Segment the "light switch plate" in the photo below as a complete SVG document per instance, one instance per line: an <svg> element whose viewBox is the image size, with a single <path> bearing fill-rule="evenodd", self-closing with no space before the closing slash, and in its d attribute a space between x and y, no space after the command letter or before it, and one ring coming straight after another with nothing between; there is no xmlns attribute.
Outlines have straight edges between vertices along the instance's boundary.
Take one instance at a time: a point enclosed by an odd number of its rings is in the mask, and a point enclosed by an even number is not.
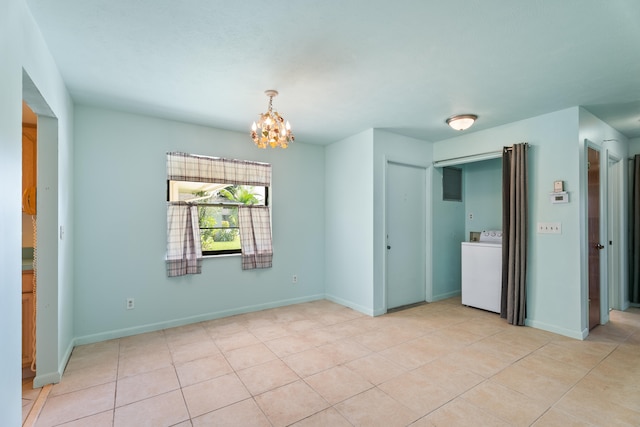
<svg viewBox="0 0 640 427"><path fill-rule="evenodd" d="M541 222L537 223L537 233L540 234L561 234L562 232L561 223L559 222Z"/></svg>

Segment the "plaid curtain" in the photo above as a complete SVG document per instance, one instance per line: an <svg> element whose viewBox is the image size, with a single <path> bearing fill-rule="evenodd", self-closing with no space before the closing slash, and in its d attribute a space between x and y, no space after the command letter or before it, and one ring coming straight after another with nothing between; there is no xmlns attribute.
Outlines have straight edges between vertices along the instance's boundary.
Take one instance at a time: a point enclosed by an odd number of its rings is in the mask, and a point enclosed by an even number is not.
<svg viewBox="0 0 640 427"><path fill-rule="evenodd" d="M167 153L167 180L202 182L212 182L243 185L271 186L271 164L196 155L177 152ZM167 273L169 277L201 273L202 254L197 207L181 202L168 202L167 207ZM272 267L272 245L270 223L270 212L268 206L239 206L239 222L243 269L268 268Z"/></svg>
<svg viewBox="0 0 640 427"><path fill-rule="evenodd" d="M202 254L200 238L200 231L198 221L198 212L197 207L186 203L167 203L167 256L166 260L167 272L168 277L182 276L188 274L201 274Z"/></svg>
<svg viewBox="0 0 640 427"><path fill-rule="evenodd" d="M269 208L265 206L239 206L239 223L242 254L242 269L271 268L273 255L270 222Z"/></svg>
<svg viewBox="0 0 640 427"><path fill-rule="evenodd" d="M271 174L271 164L264 163L204 156L182 153L167 153L167 180L202 182L213 182L244 185L270 186Z"/></svg>

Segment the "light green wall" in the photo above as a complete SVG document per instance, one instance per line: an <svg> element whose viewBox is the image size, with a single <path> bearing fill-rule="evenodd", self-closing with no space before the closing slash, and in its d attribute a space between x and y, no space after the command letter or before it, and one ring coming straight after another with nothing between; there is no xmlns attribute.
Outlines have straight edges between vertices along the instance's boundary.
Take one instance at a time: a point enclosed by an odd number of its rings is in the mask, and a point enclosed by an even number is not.
<svg viewBox="0 0 640 427"><path fill-rule="evenodd" d="M501 159L492 159L453 166L462 169L463 179L463 195L462 202L442 200L442 168L435 168L432 190L434 211L433 220L433 299L438 300L461 294L461 242L468 241L470 231L481 231L487 229L501 229L501 172L502 168ZM473 213L473 220L469 219L469 213Z"/></svg>
<svg viewBox="0 0 640 427"><path fill-rule="evenodd" d="M374 196L373 173L373 130L368 130L325 147L325 193L324 197L325 227L325 292L328 299L353 308L364 313L373 315L373 259L374 255L373 240L373 200Z"/></svg>
<svg viewBox="0 0 640 427"><path fill-rule="evenodd" d="M581 317L580 243L580 202L579 187L580 181L578 131L578 107L565 110L438 142L434 146L434 159L439 160L500 150L505 146L521 142L529 142L529 189L530 195L529 224L529 248L527 310L527 323L540 328L579 338L583 333ZM549 203L549 196L554 180L564 179L573 202L565 205L553 205ZM562 222L562 235L538 235L535 231L535 223L540 222Z"/></svg>
<svg viewBox="0 0 640 427"><path fill-rule="evenodd" d="M0 353L0 376L1 380L0 393L0 424L18 427L21 423L21 334L19 326L21 322L21 272L20 268L21 250L21 178L21 101L22 97L21 76L21 66L22 44L21 23L22 1L10 0L3 3L0 19L0 89L1 94L0 99L0 181L4 184L3 196L0 200L0 291L0 340L2 346Z"/></svg>
<svg viewBox="0 0 640 427"><path fill-rule="evenodd" d="M502 159L493 159L470 163L463 165L465 212L465 240L469 240L470 231L497 230L502 229ZM473 214L473 219L470 219L470 214Z"/></svg>
<svg viewBox="0 0 640 427"><path fill-rule="evenodd" d="M432 248L433 279L432 300L436 301L454 296L459 295L461 286L461 248L460 243L465 240L465 230L464 226L465 204L466 198L463 191L463 201L443 201L443 189L442 185L443 175L443 168L434 168L433 173L432 197L433 209L432 227L433 231Z"/></svg>
<svg viewBox="0 0 640 427"><path fill-rule="evenodd" d="M582 108L575 107L434 143L434 161L499 151L502 147L521 142L529 142L529 248L527 306L527 324L532 326L577 338L583 338L588 334L586 318L586 263L584 235L586 231L584 189L586 175L584 166L584 139L589 138L600 145L604 139L615 138L620 142L610 142L608 148L625 157L626 139ZM555 180L563 180L570 197L570 204L553 204L548 200ZM562 235L536 234L537 222L562 222Z"/></svg>
<svg viewBox="0 0 640 427"><path fill-rule="evenodd" d="M39 290L37 328L37 374L33 384L40 385L59 381L73 346L73 262L73 196L73 104L53 59L29 11L25 7L23 17L23 28L24 46L22 60L23 74L23 91L26 101L39 116L38 149L38 286ZM65 234L60 239L60 226Z"/></svg>
<svg viewBox="0 0 640 427"><path fill-rule="evenodd" d="M38 169L38 223L41 215L55 211L53 223L44 222L40 231L44 236L41 245L42 260L37 265L42 268L39 284L44 284L38 299L37 336L37 375L34 381L35 386L59 381L72 347L73 330L70 320L73 314L72 239L60 241L56 238L48 239L46 235L57 234L58 224L68 226L68 235L72 236L72 188L73 172L71 162L73 147L71 129L73 114L72 103L48 49L23 0L9 0L4 2L0 16L0 85L0 174L5 190L1 199L0 288L0 339L1 344L0 359L2 383L0 390L0 425L20 425L21 415L21 302L21 211L21 121L23 93L31 97L27 100L38 114L46 113L57 117L53 128L48 128L47 119L42 119L44 131L57 144L53 156L40 162ZM47 183L39 178L55 175L55 187L47 187ZM45 276L50 270L54 272L53 277Z"/></svg>
<svg viewBox="0 0 640 427"><path fill-rule="evenodd" d="M325 201L326 223L326 277L325 286L326 298L371 315L378 315L386 312L385 267L386 258L385 227L385 174L387 161L423 166L430 172L431 158L431 143L402 136L378 129L371 129L327 146L325 150L326 166L326 188ZM427 287L431 286L429 236L424 236L427 247ZM428 202L427 211L430 211L430 196L426 195Z"/></svg>
<svg viewBox="0 0 640 427"><path fill-rule="evenodd" d="M228 315L321 298L324 294L324 147L297 142L287 150L257 149L248 135L189 124L84 106L76 106L76 253L75 331L78 343L85 343ZM202 274L167 279L164 260L166 248L166 154L169 150L271 163L273 167L271 194L274 259L273 268L242 271L240 256L203 259ZM125 310L125 299L135 297L135 310ZM292 284L292 274L298 274L299 283Z"/></svg>

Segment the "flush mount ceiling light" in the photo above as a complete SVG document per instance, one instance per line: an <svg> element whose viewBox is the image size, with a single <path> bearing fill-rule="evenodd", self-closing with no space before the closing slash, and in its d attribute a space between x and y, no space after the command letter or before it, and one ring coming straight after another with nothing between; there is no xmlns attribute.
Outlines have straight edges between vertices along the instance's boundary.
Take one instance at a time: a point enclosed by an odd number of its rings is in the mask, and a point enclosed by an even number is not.
<svg viewBox="0 0 640 427"><path fill-rule="evenodd" d="M446 123L452 128L459 131L467 129L472 126L478 117L472 114L465 114L463 115L456 115L451 117L446 120Z"/></svg>
<svg viewBox="0 0 640 427"><path fill-rule="evenodd" d="M266 90L265 93L269 98L268 112L261 114L258 123L254 122L251 128L251 137L258 148L266 148L268 143L272 148L280 147L284 149L288 147L289 143L293 142L295 138L291 131L291 127L288 121L285 123L284 119L277 112L273 110L272 104L273 98L279 94L276 90Z"/></svg>

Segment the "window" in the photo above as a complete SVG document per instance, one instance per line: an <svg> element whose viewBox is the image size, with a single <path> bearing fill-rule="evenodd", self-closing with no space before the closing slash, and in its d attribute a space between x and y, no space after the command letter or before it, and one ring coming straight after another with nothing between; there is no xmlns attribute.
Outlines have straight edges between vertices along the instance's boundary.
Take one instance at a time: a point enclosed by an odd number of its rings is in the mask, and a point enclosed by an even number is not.
<svg viewBox="0 0 640 427"><path fill-rule="evenodd" d="M182 181L168 180L167 198L169 202L183 201L197 206L201 246L203 255L215 255L241 253L239 226L238 207L242 205L268 206L268 187L262 186Z"/></svg>
<svg viewBox="0 0 640 427"><path fill-rule="evenodd" d="M271 268L273 258L270 209L267 205L269 188L271 184L271 164L174 152L167 154L167 244L166 265L168 277L202 273L203 241L207 246L205 254L241 253L242 270ZM201 230L205 232L205 239L201 239ZM236 242L239 235L239 249Z"/></svg>

